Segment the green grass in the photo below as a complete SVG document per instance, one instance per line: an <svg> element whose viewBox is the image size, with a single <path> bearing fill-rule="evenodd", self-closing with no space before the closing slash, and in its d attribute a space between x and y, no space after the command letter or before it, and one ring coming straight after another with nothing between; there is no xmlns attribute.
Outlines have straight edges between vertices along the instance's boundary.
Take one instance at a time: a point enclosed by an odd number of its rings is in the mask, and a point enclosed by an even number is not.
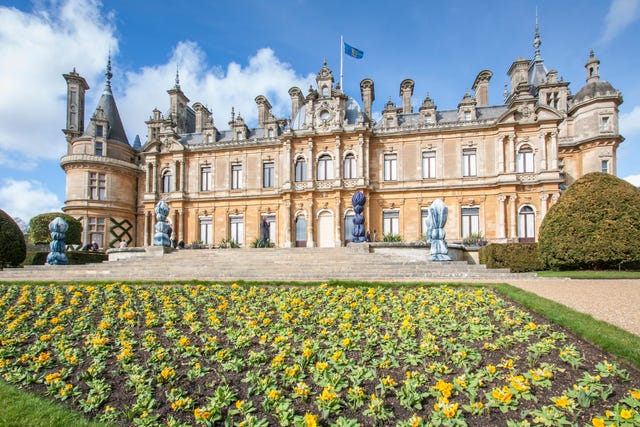
<svg viewBox="0 0 640 427"><path fill-rule="evenodd" d="M330 285L338 285L363 287L376 286L440 286L489 287L517 303L543 316L552 322L571 331L584 340L594 344L613 356L625 360L640 369L640 337L602 321L596 320L590 315L577 312L565 306L507 284L421 283L391 283L345 282L331 281ZM23 426L104 426L104 424L88 421L81 415L60 404L19 389L0 381L0 401L4 403L0 413L0 425ZM319 283L279 282L268 282L276 286L311 286ZM586 276L583 278L621 278L621 276L611 277L611 272L563 272L567 273L600 273L604 275ZM625 278L640 278L640 272L633 272L634 276L625 276ZM266 285L260 282L239 282L238 283ZM205 285L211 282L188 281ZM547 277L568 277L548 275ZM34 282L20 282L25 284Z"/></svg>
<svg viewBox="0 0 640 427"><path fill-rule="evenodd" d="M627 271L605 270L600 271L592 270L583 270L579 271L538 271L536 272L539 277L556 277L561 278L584 279L594 279L598 280L607 279L640 279L640 271Z"/></svg>

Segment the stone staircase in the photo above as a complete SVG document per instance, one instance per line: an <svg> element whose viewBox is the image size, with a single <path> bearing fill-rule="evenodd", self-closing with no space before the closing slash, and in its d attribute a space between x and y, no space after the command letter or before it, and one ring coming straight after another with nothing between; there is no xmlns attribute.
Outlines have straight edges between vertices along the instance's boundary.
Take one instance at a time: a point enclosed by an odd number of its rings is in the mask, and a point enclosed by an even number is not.
<svg viewBox="0 0 640 427"><path fill-rule="evenodd" d="M254 281L318 281L341 280L374 281L500 281L535 277L534 273L516 274L504 269L487 270L484 265L476 265L458 261L446 262L430 262L408 258L395 254L354 252L344 248L292 248L248 249L221 249L179 250L159 256L138 257L87 265L63 266L27 266L23 268L6 268L0 272L0 281L145 281L186 281L191 280L214 281L235 281L239 280Z"/></svg>

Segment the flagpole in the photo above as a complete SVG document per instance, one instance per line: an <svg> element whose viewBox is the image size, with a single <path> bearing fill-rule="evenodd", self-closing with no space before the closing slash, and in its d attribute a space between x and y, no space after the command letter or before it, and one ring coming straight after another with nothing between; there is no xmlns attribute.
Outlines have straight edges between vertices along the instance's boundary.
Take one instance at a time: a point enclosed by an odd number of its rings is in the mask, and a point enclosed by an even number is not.
<svg viewBox="0 0 640 427"><path fill-rule="evenodd" d="M344 91L342 86L343 82L343 60L344 46L343 37L341 34L340 43L340 90Z"/></svg>

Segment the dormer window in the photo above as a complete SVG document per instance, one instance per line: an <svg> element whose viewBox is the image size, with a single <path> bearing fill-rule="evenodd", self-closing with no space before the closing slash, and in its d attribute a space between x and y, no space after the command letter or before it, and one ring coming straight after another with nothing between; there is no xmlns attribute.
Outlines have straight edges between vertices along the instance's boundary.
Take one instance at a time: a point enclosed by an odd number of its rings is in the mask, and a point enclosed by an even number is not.
<svg viewBox="0 0 640 427"><path fill-rule="evenodd" d="M101 142L96 141L94 147L95 148L94 152L96 156L103 156L103 143Z"/></svg>
<svg viewBox="0 0 640 427"><path fill-rule="evenodd" d="M469 111L465 111L463 117L464 117L464 121L471 121L471 112Z"/></svg>
<svg viewBox="0 0 640 427"><path fill-rule="evenodd" d="M425 116L425 120L426 124L432 124L433 121L432 118L431 114L429 114Z"/></svg>
<svg viewBox="0 0 640 427"><path fill-rule="evenodd" d="M243 140L244 138L242 131L237 131L236 134L236 139L239 140Z"/></svg>
<svg viewBox="0 0 640 427"><path fill-rule="evenodd" d="M273 138L275 133L273 129L269 129L268 132L268 136L269 138Z"/></svg>
<svg viewBox="0 0 640 427"><path fill-rule="evenodd" d="M96 125L96 131L95 136L98 137L103 137L104 131L104 127L101 125Z"/></svg>

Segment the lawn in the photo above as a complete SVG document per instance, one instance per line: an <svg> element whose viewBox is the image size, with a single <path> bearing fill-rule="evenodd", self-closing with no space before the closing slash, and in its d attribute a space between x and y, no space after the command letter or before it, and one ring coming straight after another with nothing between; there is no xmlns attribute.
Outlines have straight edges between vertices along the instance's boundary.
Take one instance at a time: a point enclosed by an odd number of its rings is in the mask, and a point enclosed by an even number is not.
<svg viewBox="0 0 640 427"><path fill-rule="evenodd" d="M640 425L640 374L635 367L617 359L487 287L431 286L304 286L232 285L35 284L29 285L0 285L0 373L6 382L58 401L95 420L116 425L344 426L371 425L419 426L424 425L477 426L576 425L581 426Z"/></svg>

